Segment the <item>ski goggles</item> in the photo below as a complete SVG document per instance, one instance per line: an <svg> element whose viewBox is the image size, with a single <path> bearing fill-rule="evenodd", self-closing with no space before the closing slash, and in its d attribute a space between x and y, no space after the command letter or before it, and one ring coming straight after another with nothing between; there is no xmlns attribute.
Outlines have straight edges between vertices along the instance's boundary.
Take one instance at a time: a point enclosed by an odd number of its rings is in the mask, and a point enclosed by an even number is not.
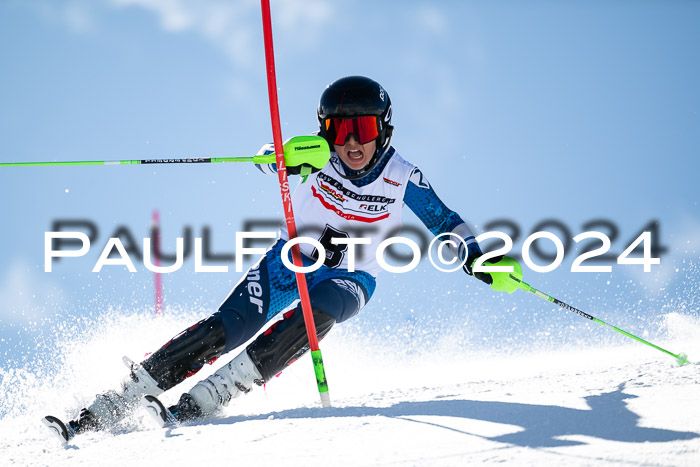
<svg viewBox="0 0 700 467"><path fill-rule="evenodd" d="M353 134L360 144L365 144L370 142L378 137L379 133L376 116L363 116L349 119L333 118L325 119L325 124L328 140L333 141L334 145L344 146L348 135Z"/></svg>

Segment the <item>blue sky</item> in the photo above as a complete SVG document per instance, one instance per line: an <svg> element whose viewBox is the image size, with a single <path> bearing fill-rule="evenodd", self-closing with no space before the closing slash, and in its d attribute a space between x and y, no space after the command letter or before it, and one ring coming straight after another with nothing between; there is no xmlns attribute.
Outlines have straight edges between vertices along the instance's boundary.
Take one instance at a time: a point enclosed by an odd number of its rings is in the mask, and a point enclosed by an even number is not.
<svg viewBox="0 0 700 467"><path fill-rule="evenodd" d="M700 191L695 180L700 170L700 3L685 1L472 1L271 1L283 135L307 134L316 128L315 108L323 87L339 77L356 73L370 76L384 85L394 102L395 146L404 157L420 166L444 201L481 231L494 219L509 219L522 230L521 242L541 220L557 219L575 236L593 219L607 219L620 231L610 250L618 255L651 219L660 221L661 243L669 249L652 273L640 273L641 267L614 266L611 274L570 273L574 250L553 273L525 272L531 283L586 309L623 320L632 309L653 317L668 303L686 303L686 311L697 312L698 247L700 243ZM257 1L56 0L27 2L8 0L0 2L0 161L136 159L166 157L248 156L271 139L259 5ZM213 251L232 253L235 233L251 218L282 218L277 181L244 164L199 166L0 168L3 223L0 257L0 336L14 336L59 315L102 314L109 306L152 307L152 275L138 261L135 275L115 266L97 274L90 272L110 234L125 225L139 241L147 234L152 210L161 211L166 252L187 225L201 238L203 226L211 227ZM414 274L381 276L379 290L364 319L405 319L416 308L428 317L482 313L486 316L517 308L516 320L543 306L527 296L494 294L458 274L443 276L423 264ZM165 277L165 295L169 304L214 310L238 278L231 265L229 274L195 274L191 256L181 271ZM58 262L52 273L43 272L43 237L56 219L88 219L99 227L99 237L86 257ZM417 224L409 213L405 223Z"/></svg>

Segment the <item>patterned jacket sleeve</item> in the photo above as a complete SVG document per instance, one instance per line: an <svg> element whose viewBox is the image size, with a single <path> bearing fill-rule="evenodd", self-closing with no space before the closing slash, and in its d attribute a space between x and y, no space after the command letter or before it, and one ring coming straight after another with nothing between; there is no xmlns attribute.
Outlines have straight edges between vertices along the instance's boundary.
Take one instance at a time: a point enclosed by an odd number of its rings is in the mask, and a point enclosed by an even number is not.
<svg viewBox="0 0 700 467"><path fill-rule="evenodd" d="M457 248L450 245L451 250L461 261L467 256L477 256L482 253L472 231L457 213L449 209L437 195L431 185L421 171L416 167L410 177L404 200L406 204L435 236L445 233L453 233L463 239L464 243L460 242ZM467 247L465 252L465 243Z"/></svg>

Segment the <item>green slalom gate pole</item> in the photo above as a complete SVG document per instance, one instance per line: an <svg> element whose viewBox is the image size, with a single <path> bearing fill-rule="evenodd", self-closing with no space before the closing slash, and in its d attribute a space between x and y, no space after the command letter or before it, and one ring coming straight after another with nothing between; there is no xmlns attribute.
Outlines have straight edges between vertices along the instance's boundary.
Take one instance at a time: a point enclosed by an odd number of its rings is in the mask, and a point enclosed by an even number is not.
<svg viewBox="0 0 700 467"><path fill-rule="evenodd" d="M492 264L498 267L506 266L507 267L512 266L514 271L507 274L502 271L491 274L493 279L492 289L511 293L516 290L519 289L529 292L560 307L573 312L585 318L602 325L619 333L662 352L673 357L680 367L688 362L687 355L684 353L675 354L648 341L621 329L580 310L537 289L522 280L522 269L518 262L512 258L508 257L504 257L501 261ZM488 266L492 265L490 262Z"/></svg>

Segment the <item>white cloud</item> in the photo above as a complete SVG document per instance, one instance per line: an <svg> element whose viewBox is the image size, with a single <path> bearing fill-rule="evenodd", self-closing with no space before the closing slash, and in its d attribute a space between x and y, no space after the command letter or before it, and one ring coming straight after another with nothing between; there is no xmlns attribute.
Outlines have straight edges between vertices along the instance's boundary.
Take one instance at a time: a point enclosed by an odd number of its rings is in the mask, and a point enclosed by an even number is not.
<svg viewBox="0 0 700 467"><path fill-rule="evenodd" d="M145 10L155 15L162 29L169 32L176 33L193 32L199 34L223 50L238 66L249 66L253 56L250 45L255 30L252 23L253 13L260 6L253 0L240 0L233 2L210 0L196 2L183 0L106 0L109 5L118 8L136 8Z"/></svg>
<svg viewBox="0 0 700 467"><path fill-rule="evenodd" d="M93 9L94 4L83 0L71 0L63 2L51 2L47 1L27 2L28 7L32 9L45 21L51 24L63 24L70 31L77 34L91 33L97 30L97 23L95 13Z"/></svg>
<svg viewBox="0 0 700 467"><path fill-rule="evenodd" d="M86 0L52 1L30 2L29 6L46 22L63 24L74 33L93 33L99 29L99 14L106 12L100 5L115 9L140 9L153 14L162 30L172 33L196 33L224 52L237 67L251 68L262 53L262 30L260 1L256 0L105 0L98 2ZM272 2L271 8L275 40L279 40L276 33L294 35L293 48L306 51L326 30L325 24L330 20L333 6L324 0L280 0Z"/></svg>
<svg viewBox="0 0 700 467"><path fill-rule="evenodd" d="M439 9L430 4L425 4L418 7L414 14L417 22L420 27L426 31L439 36L446 36L450 25L445 13L445 9L443 8Z"/></svg>
<svg viewBox="0 0 700 467"><path fill-rule="evenodd" d="M185 0L106 0L111 5L118 8L141 8L156 15L162 28L173 33L192 32L199 34L224 51L235 64L242 67L250 67L261 54L262 28L261 24L260 2L256 0L238 0L234 1L212 0L193 1ZM323 29L322 24L330 18L330 6L321 0L284 0L271 6L273 17L273 28L279 25L281 32L298 31L301 39L297 46L308 45Z"/></svg>
<svg viewBox="0 0 700 467"><path fill-rule="evenodd" d="M195 18L192 12L184 2L168 0L108 0L109 3L118 7L139 7L151 11L159 17L162 27L169 31L179 32L188 30L192 28L195 22Z"/></svg>
<svg viewBox="0 0 700 467"><path fill-rule="evenodd" d="M273 29L285 34L293 34L295 44L299 47L305 48L314 41L319 40L329 32L334 15L334 3L326 0L279 0L272 3L271 8L273 24Z"/></svg>
<svg viewBox="0 0 700 467"><path fill-rule="evenodd" d="M87 8L75 2L70 2L65 9L63 13L64 19L65 21L74 32L81 33L93 32L96 28L94 17L92 12Z"/></svg>

